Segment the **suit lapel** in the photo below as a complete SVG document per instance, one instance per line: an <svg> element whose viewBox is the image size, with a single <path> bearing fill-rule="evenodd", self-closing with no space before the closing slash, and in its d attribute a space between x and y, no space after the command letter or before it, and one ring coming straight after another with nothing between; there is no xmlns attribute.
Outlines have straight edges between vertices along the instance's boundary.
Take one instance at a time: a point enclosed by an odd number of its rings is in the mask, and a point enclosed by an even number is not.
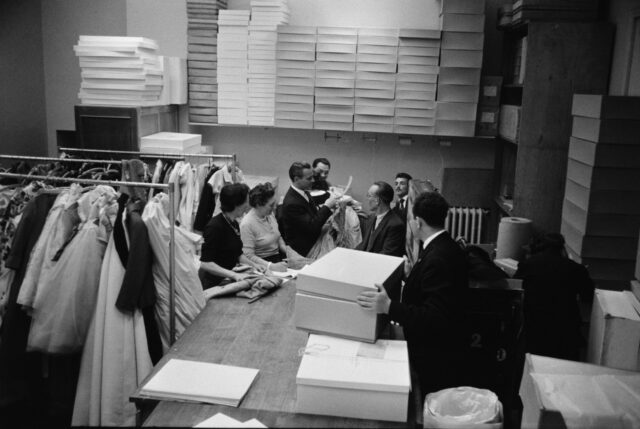
<svg viewBox="0 0 640 429"><path fill-rule="evenodd" d="M388 211L383 217L380 222L377 228L373 229L368 246L370 247L368 248L373 248L376 240L380 235L381 231L385 228L387 223L388 223L388 219L391 212L392 211ZM372 228L376 226L375 225L376 218L374 215L372 224Z"/></svg>
<svg viewBox="0 0 640 429"><path fill-rule="evenodd" d="M291 186L290 191L294 198L298 199L299 203L305 206L309 212L310 214L314 215L317 213L317 209L314 204L312 200L308 201L299 193L294 189Z"/></svg>

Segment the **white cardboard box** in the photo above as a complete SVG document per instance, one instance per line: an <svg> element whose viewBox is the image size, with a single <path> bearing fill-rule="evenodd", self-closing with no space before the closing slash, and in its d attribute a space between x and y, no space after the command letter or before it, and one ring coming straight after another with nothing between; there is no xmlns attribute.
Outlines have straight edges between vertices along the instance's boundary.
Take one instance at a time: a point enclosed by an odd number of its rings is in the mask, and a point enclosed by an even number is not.
<svg viewBox="0 0 640 429"><path fill-rule="evenodd" d="M306 331L327 334L360 341L374 343L385 324L386 318L370 310L365 309L355 302L297 292L294 315L296 327Z"/></svg>
<svg viewBox="0 0 640 429"><path fill-rule="evenodd" d="M640 342L640 316L638 312L640 305L630 291L620 292L596 289L592 308L587 356L587 361L591 363L616 368L636 371L640 370L639 354Z"/></svg>
<svg viewBox="0 0 640 429"><path fill-rule="evenodd" d="M173 132L161 132L142 137L141 136L140 148L143 152L147 147L162 148L169 150L177 150L179 151L186 150L194 146L200 146L202 137L200 134L175 133Z"/></svg>
<svg viewBox="0 0 640 429"><path fill-rule="evenodd" d="M359 342L311 334L296 377L297 389L296 411L302 413L329 415L353 418L407 422L408 401L411 384L406 341L380 340L374 344L367 344Z"/></svg>
<svg viewBox="0 0 640 429"><path fill-rule="evenodd" d="M399 283L402 275L403 265L403 258L343 248L336 248L299 272L296 283L298 291L306 293L341 299L355 302L360 292L365 291L376 290L376 284L384 285L387 289L399 287Z"/></svg>

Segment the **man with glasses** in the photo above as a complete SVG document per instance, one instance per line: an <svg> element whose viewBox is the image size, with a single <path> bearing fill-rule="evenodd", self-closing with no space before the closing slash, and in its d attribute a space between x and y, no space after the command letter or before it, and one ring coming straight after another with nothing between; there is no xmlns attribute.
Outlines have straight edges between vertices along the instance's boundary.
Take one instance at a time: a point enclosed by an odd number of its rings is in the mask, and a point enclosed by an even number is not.
<svg viewBox="0 0 640 429"><path fill-rule="evenodd" d="M367 198L369 208L372 213L364 223L363 232L363 241L358 245L357 249L369 252L398 256L402 256L404 251L404 243L405 227L402 221L390 208L391 201L393 200L394 194L393 188L387 183L382 181L377 181L368 189Z"/></svg>
<svg viewBox="0 0 640 429"><path fill-rule="evenodd" d="M332 195L320 206L316 205L309 192L314 181L314 176L312 168L308 163L294 162L289 169L289 176L292 183L284 198L281 218L285 240L288 245L301 255L306 256L320 235L323 226L338 204L338 196Z"/></svg>

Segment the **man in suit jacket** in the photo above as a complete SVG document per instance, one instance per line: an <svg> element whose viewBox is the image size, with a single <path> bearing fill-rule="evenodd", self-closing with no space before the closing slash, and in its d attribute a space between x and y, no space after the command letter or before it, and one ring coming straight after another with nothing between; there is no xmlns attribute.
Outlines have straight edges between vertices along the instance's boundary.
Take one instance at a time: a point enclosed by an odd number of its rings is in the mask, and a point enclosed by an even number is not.
<svg viewBox="0 0 640 429"><path fill-rule="evenodd" d="M322 227L331 215L333 210L337 205L337 197L331 195L319 208L313 201L308 191L309 191L314 180L311 166L307 163L294 162L289 169L289 174L292 184L285 196L282 207L282 223L285 242L301 255L306 256L320 235Z"/></svg>
<svg viewBox="0 0 640 429"><path fill-rule="evenodd" d="M463 321L466 292L468 287L466 258L462 250L443 228L449 205L441 195L435 192L425 192L417 197L413 209L414 218L409 223L416 237L424 241L424 246L404 285L401 301L391 300L383 287L377 292L363 292L358 297L358 304L379 313L388 313L391 319L403 326L411 363L418 374L423 394L458 385L463 368L464 347L467 343L467 336Z"/></svg>
<svg viewBox="0 0 640 429"><path fill-rule="evenodd" d="M396 256L402 256L404 251L404 246L405 226L401 219L389 208L394 195L392 187L388 183L381 181L377 181L369 189L367 195L368 205L373 214L364 222L363 237L363 241L357 246L357 250Z"/></svg>
<svg viewBox="0 0 640 429"><path fill-rule="evenodd" d="M404 223L406 226L407 220L407 208L408 198L409 182L413 178L407 173L401 172L396 175L395 182L396 203L393 210Z"/></svg>

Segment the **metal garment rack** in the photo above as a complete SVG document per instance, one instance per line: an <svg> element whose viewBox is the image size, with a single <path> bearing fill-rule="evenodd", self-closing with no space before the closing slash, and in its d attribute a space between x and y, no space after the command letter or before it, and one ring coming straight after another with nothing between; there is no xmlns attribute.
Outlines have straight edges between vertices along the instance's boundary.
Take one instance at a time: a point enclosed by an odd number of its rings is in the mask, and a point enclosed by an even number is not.
<svg viewBox="0 0 640 429"><path fill-rule="evenodd" d="M0 177L31 180L96 185L140 187L155 189L166 190L168 194L171 208L176 207L174 206L177 183L158 184L139 182L129 182L106 180L83 179L53 176L45 176L0 172ZM170 227L170 241L169 245L170 249L169 274L170 338L169 338L171 346L175 341L175 234L175 229L176 215L173 209L169 211ZM122 164L122 161L112 160L94 160L66 159L43 157L20 156L8 155L0 155L0 159L26 160L30 161L53 162L86 162L110 164Z"/></svg>
<svg viewBox="0 0 640 429"><path fill-rule="evenodd" d="M211 160L216 159L227 159L231 160L234 167L237 165L237 154L178 154L172 153L149 153L134 151L118 151L102 149L88 149L80 148L58 147L58 151L71 153L75 152L84 153L109 154L117 154L134 155L140 158L167 159L172 160L184 160L190 158L203 158ZM231 173L234 183L236 180L236 173L234 168Z"/></svg>

